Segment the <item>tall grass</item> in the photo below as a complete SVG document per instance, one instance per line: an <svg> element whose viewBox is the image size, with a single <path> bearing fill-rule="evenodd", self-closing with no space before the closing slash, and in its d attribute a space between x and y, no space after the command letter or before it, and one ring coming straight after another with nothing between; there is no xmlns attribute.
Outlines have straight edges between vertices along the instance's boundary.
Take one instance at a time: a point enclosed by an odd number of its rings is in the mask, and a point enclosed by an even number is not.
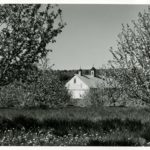
<svg viewBox="0 0 150 150"><path fill-rule="evenodd" d="M70 107L62 109L21 109L0 109L0 145L85 145L92 146L97 145L110 146L129 146L146 145L150 140L150 135L149 137L150 129L150 115L149 109L139 108L121 108L117 107L115 108L111 107L91 108L87 108Z"/></svg>
<svg viewBox="0 0 150 150"><path fill-rule="evenodd" d="M33 118L38 118L39 120L48 119L55 119L76 120L80 120L85 119L94 121L110 119L115 119L117 118L123 120L127 119L132 120L139 120L142 122L146 122L150 121L150 113L149 108L144 108L116 107L98 107L92 108L94 107L89 108L71 107L65 107L67 108L48 109L5 109L0 109L0 117L11 119L18 116L22 115L27 116Z"/></svg>
<svg viewBox="0 0 150 150"><path fill-rule="evenodd" d="M96 122L95 122L88 120L70 120L50 119L46 119L42 120L42 121L34 118L23 116L19 116L12 119L7 119L1 118L0 125L0 130L1 134L0 141L1 144L2 135L5 135L7 132L7 138L10 140L15 135L19 136L19 133L24 134L34 134L32 135L33 139L29 139L32 141L35 137L33 136L35 133L37 138L42 135L37 135L41 131L43 136L47 134L47 132L51 131L51 135L57 137L57 138L62 140L62 138L70 136L79 140L79 136L82 140L86 140L83 138L85 133L87 138L89 139L85 141L87 146L88 145L111 145L120 146L118 145L125 146L131 146L140 145L139 138L145 138L146 140L150 140L148 134L144 134L150 132L150 124L141 123L141 121L132 120L126 119L127 120L114 119L100 120ZM83 144L71 143L74 145ZM90 136L92 135L97 135L95 136ZM45 145L44 142L43 145Z"/></svg>

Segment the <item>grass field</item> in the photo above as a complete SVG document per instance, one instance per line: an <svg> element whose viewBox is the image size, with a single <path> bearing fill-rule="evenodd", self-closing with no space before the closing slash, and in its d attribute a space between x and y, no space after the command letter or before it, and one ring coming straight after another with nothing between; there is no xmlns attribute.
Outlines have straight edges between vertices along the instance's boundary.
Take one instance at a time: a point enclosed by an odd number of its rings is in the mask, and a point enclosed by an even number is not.
<svg viewBox="0 0 150 150"><path fill-rule="evenodd" d="M0 109L0 145L57 145L69 145L80 146L85 145L94 146L98 145L105 146L131 146L148 145L150 141L150 108L136 108L114 107L85 108L73 107L66 107L68 108L50 109Z"/></svg>
<svg viewBox="0 0 150 150"><path fill-rule="evenodd" d="M8 109L2 108L4 109L0 109L0 117L5 118L12 119L15 117L20 116L24 116L41 120L46 119L55 119L66 120L70 119L73 120L84 119L93 121L109 119L115 119L117 118L123 120L128 119L135 120L139 120L143 122L149 122L150 120L150 108L146 108L136 107L138 108L132 107L90 107L86 108L78 107L65 107L67 108L51 109Z"/></svg>

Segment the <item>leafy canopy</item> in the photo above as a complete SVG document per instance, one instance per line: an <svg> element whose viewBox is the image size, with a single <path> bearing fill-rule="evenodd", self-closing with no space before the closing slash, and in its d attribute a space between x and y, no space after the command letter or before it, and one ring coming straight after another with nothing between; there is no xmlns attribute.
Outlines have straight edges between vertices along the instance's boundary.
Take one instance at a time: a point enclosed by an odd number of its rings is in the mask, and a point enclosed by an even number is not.
<svg viewBox="0 0 150 150"><path fill-rule="evenodd" d="M124 26L123 24L122 31L118 37L119 37L117 45L117 50L113 50L111 47L111 53L113 54L114 58L113 62L110 64L114 67L113 77L117 80L118 80L123 89L130 97L134 98L138 98L148 103L150 103L150 55L150 9L149 7L148 11L144 11L144 13L139 13L137 21L132 21L133 29L130 25ZM117 72L114 68L122 68Z"/></svg>
<svg viewBox="0 0 150 150"><path fill-rule="evenodd" d="M48 45L55 42L55 37L61 32L64 25L62 21L61 15L62 11L56 6L51 5L29 4L9 4L4 5L0 5L0 62L0 86L7 84L16 79L20 78L20 74L24 74L23 72L28 68L34 64L39 62L39 60L46 56L46 54L52 50L48 49Z"/></svg>

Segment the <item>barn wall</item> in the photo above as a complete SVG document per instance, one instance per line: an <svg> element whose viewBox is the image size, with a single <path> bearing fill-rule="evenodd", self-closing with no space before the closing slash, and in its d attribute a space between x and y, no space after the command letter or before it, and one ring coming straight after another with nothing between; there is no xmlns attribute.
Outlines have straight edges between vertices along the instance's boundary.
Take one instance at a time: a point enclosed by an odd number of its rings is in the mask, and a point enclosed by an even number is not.
<svg viewBox="0 0 150 150"><path fill-rule="evenodd" d="M81 90L80 89L82 90L85 89L90 89L88 87L79 77L75 76L69 81L68 81L66 85L67 89ZM74 80L76 80L76 83L74 83Z"/></svg>
<svg viewBox="0 0 150 150"><path fill-rule="evenodd" d="M72 98L77 99L83 99L85 95L88 91L89 90L79 90L73 89L69 89L70 94L71 92Z"/></svg>
<svg viewBox="0 0 150 150"><path fill-rule="evenodd" d="M81 79L76 76L74 76L66 85L67 89L68 89L72 96L72 98L77 99L82 99L87 91L89 90L89 88Z"/></svg>

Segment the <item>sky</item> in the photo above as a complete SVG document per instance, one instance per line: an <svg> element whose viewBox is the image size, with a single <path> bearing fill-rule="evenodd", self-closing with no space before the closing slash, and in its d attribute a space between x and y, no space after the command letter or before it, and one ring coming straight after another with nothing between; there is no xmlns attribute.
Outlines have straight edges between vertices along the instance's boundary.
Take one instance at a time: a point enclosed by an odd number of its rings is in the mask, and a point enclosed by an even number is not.
<svg viewBox="0 0 150 150"><path fill-rule="evenodd" d="M54 50L49 56L50 64L55 64L53 69L66 70L79 69L80 67L83 69L90 69L94 65L95 68L100 68L108 64L108 60L112 60L112 55L109 51L110 47L116 48L117 40L117 35L121 32L121 28L122 28L121 24L127 24L132 25L131 20L137 20L138 13L148 9L147 5L117 5L109 4L111 5L97 4L88 4L90 5L82 4L60 4L59 6L62 10L63 21L67 23L61 34L60 33L56 39L56 43L50 46Z"/></svg>

